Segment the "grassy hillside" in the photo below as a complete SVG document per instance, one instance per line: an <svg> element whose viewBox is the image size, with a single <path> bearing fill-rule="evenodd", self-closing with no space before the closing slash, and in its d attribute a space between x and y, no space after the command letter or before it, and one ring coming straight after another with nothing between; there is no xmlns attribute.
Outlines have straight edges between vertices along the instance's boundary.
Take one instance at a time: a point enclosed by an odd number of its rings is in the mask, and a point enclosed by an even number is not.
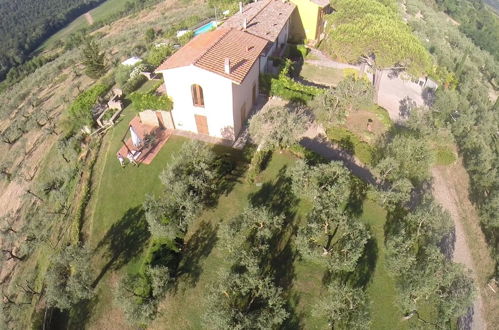
<svg viewBox="0 0 499 330"><path fill-rule="evenodd" d="M63 0L42 0L38 1L22 0L13 2L2 0L0 4L0 42L3 46L0 50L0 81L9 69L14 66L23 63L28 54L42 42L47 37L52 34L79 15L92 8L104 0L71 0L67 1Z"/></svg>
<svg viewBox="0 0 499 330"><path fill-rule="evenodd" d="M86 13L78 17L70 23L70 24L48 38L37 50L43 50L48 48L58 41L67 37L72 33L74 33L84 28L88 28L96 22L105 20L119 13L125 9L127 2L122 0L105 0L104 2Z"/></svg>
<svg viewBox="0 0 499 330"><path fill-rule="evenodd" d="M12 138L11 143L0 142L0 152L4 155L0 160L1 169L16 180L8 180L5 176L1 177L0 217L16 211L19 216L14 217L16 228L28 228L35 231L40 238L21 262L2 262L0 277L3 282L3 293L18 300L21 305L2 310L1 322L9 322L8 329L28 329L33 323L40 324L44 317L45 300L36 295L20 292L18 286L28 281L36 291L42 290L49 259L59 248L72 241L77 230L78 208L85 199L85 183L90 174L89 167L93 154L99 150L99 138L89 144L87 140L77 144L77 154L72 153L71 163L66 163L62 156L60 147L65 138L60 120L66 116L66 111L77 95L97 82L84 75L81 60L81 50L77 48L66 50L58 48L59 54L52 60L0 92L0 135L3 139ZM111 74L113 69L112 64L125 58L132 47L145 44L144 31L150 27L166 30L169 26L192 16L193 5L174 2L161 4L151 9L135 14L134 18L127 18L108 25L101 31L100 45L117 51L107 53ZM44 192L44 185L68 173L71 177L57 193L60 200L70 207L63 212L57 209L58 202ZM196 4L196 13L201 16L209 13L205 5ZM42 196L44 203L26 191Z"/></svg>

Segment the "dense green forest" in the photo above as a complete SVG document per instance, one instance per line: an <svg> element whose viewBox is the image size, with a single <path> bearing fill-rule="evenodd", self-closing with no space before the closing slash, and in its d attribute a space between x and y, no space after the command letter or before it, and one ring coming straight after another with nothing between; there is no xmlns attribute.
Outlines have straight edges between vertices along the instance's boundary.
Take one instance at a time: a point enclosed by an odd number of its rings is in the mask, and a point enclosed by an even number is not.
<svg viewBox="0 0 499 330"><path fill-rule="evenodd" d="M32 57L29 50L23 52L16 48L10 48L4 55L0 49L0 91L20 81L28 75L45 64L52 61L61 55L63 52L78 46L82 43L85 35L124 16L137 12L147 7L160 2L160 0L127 0L123 9L108 15L105 18L94 21L92 25L81 28L75 31L63 40L58 40L54 47L59 51L48 55L42 54ZM71 20L70 16L74 18L79 14L68 15L68 21L59 25L59 27L46 32L43 36L40 36L38 40L30 49L34 49L40 44L44 42L47 38L57 32L59 28ZM76 10L73 12L83 12L90 9L93 6L87 6L80 10ZM96 4L104 2L100 0L93 2ZM16 42L23 39L14 39ZM59 48L63 48L62 53L61 52ZM2 23L0 22L0 32ZM19 50L18 54L15 49ZM17 56L11 55L16 53ZM0 16L2 11L0 9Z"/></svg>
<svg viewBox="0 0 499 330"><path fill-rule="evenodd" d="M0 79L4 79L5 75L9 69L25 62L30 53L46 38L83 13L89 10L104 0L41 0L37 1L23 0L16 0L12 1L4 0L0 0L0 44L2 44L0 51Z"/></svg>
<svg viewBox="0 0 499 330"><path fill-rule="evenodd" d="M499 1L495 0L484 0L484 2L493 8L494 8L495 11L499 13Z"/></svg>
<svg viewBox="0 0 499 330"><path fill-rule="evenodd" d="M490 9L486 7L484 1L480 0L436 0L439 8L454 18L461 24L459 28L464 34L470 38L481 48L490 52L499 61L499 19ZM496 9L499 5L496 3Z"/></svg>

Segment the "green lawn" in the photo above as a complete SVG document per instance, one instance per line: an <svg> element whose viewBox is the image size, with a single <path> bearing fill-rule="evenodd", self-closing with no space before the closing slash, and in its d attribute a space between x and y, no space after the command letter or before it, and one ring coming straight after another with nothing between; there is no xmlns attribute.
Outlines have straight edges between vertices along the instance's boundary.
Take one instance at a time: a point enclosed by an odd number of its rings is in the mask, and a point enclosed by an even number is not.
<svg viewBox="0 0 499 330"><path fill-rule="evenodd" d="M436 146L432 146L432 148L435 154L435 164L438 165L452 165L457 159L457 157L455 153L449 145L434 145Z"/></svg>
<svg viewBox="0 0 499 330"><path fill-rule="evenodd" d="M110 16L119 12L125 8L126 0L106 0L105 2L90 11L90 13L95 23L96 22L105 19ZM39 48L40 51L51 45L58 40L62 39L66 37L72 33L77 31L89 25L83 14L70 23L70 24L53 35L42 44Z"/></svg>
<svg viewBox="0 0 499 330"><path fill-rule="evenodd" d="M361 218L369 227L375 240L370 247L377 256L374 273L368 288L368 293L371 299L371 303L372 329L406 329L408 325L401 322L402 315L395 305L395 281L387 274L384 245L384 226L386 219L386 211L375 202L368 198L363 205L363 212Z"/></svg>
<svg viewBox="0 0 499 330"><path fill-rule="evenodd" d="M140 268L150 242L141 207L145 194L158 194L163 188L157 177L172 156L186 140L179 137L171 137L151 165L120 167L115 155L121 144L120 140L126 132L127 125L134 113L126 108L124 118L110 133L105 149L105 159L101 159L102 175L94 192L94 210L91 224L87 224L90 245L95 251L94 263L97 273L102 271L98 287L98 298L88 322L89 329L103 327L103 321L110 315L120 314L113 305L112 287L121 271L135 272ZM274 154L267 168L250 184L243 178L238 179L228 194L221 196L216 206L203 212L198 220L189 230L183 259L180 265L182 272L175 292L166 297L162 303L157 318L152 324L152 328L161 328L166 324L175 324L175 329L202 329L202 314L206 307L205 295L210 285L217 277L220 269L230 266L218 244L217 231L220 223L238 214L251 203L281 209L289 214L291 221L284 236L291 237L294 225L302 222L310 206L294 198L290 193L289 184L282 175L286 168L295 162L296 158L287 152ZM303 328L310 329L320 329L326 326L326 321L312 317L311 308L322 289L322 280L325 270L320 266L301 260L297 257L292 243L288 242L282 248L277 265L282 267L277 278L280 285L287 289L287 297L292 316L285 327L289 329ZM385 269L383 252L385 211L370 199L364 201L362 219L369 225L375 240L369 245L368 264L375 265L373 273L366 277L373 315L373 329L401 329L400 314L394 304L394 286ZM122 324L123 319L116 319L114 324Z"/></svg>
<svg viewBox="0 0 499 330"><path fill-rule="evenodd" d="M303 79L320 84L332 86L336 86L340 81L344 79L344 74L342 70L328 67L317 66L309 63L304 63L301 70L300 75Z"/></svg>
<svg viewBox="0 0 499 330"><path fill-rule="evenodd" d="M162 80L158 79L153 79L145 82L141 87L137 89L137 92L144 93L148 93L152 92L159 87L159 86L162 82Z"/></svg>
<svg viewBox="0 0 499 330"><path fill-rule="evenodd" d="M352 132L346 128L342 126L335 126L326 130L326 133L329 139L338 145L342 149L355 156L364 164L369 165L372 163L373 153L373 147L368 143L364 141L356 134Z"/></svg>
<svg viewBox="0 0 499 330"><path fill-rule="evenodd" d="M92 328L100 328L93 323L100 318L105 317L112 304L112 290L109 286L112 280L110 276L111 270L118 270L123 266L130 270L140 267L143 254L149 243L149 236L142 211L142 204L146 194L158 194L163 187L159 181L159 175L173 154L178 151L186 139L180 137L172 136L150 165L141 165L137 167L128 164L125 168L121 168L115 154L122 145L122 140L128 130L128 123L136 114L133 108L129 106L123 111L123 115L119 122L108 134L105 138L101 157L97 164L89 215L84 225L84 229L89 247L95 252L94 263L94 268L99 277L98 298L88 325Z"/></svg>

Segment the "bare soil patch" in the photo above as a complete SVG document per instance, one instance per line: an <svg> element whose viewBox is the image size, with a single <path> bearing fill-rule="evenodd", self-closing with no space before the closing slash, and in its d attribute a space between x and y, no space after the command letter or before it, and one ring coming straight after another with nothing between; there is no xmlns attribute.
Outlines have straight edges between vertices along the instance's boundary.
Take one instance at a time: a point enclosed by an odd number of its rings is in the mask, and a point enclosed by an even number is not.
<svg viewBox="0 0 499 330"><path fill-rule="evenodd" d="M387 130L384 124L378 119L374 113L368 111L362 110L352 111L349 115L346 122L346 127L351 131L360 136L362 140L369 143L374 142L375 139L381 135ZM371 131L367 128L369 123Z"/></svg>
<svg viewBox="0 0 499 330"><path fill-rule="evenodd" d="M88 12L84 14L84 16L86 20L89 25L92 25L94 22L93 18L90 12Z"/></svg>

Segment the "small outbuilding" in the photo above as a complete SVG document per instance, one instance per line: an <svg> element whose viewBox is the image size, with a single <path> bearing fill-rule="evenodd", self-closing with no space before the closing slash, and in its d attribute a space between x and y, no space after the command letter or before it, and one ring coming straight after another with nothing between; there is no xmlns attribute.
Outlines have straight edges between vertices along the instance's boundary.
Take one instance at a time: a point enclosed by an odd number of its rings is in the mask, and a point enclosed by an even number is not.
<svg viewBox="0 0 499 330"><path fill-rule="evenodd" d="M138 63L142 62L142 59L138 57L131 57L121 63L122 65L129 66L133 66Z"/></svg>

